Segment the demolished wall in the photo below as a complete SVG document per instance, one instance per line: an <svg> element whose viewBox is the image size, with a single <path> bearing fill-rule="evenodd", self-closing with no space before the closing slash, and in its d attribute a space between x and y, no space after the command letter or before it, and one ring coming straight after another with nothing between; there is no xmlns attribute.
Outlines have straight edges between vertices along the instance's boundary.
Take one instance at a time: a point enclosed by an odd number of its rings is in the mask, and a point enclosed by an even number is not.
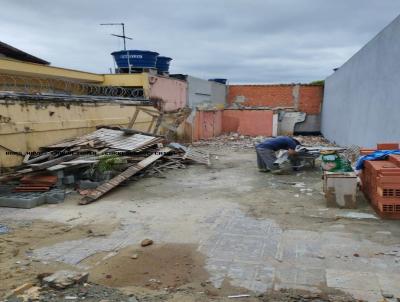
<svg viewBox="0 0 400 302"><path fill-rule="evenodd" d="M365 147L374 147L377 142L383 142L400 141L400 121L399 117L400 107L400 71L400 63L399 59L400 47L400 15L389 25L325 81L325 88L324 103L322 113L322 132L326 138L341 145L357 145Z"/></svg>
<svg viewBox="0 0 400 302"><path fill-rule="evenodd" d="M198 78L189 75L184 77L186 78L188 87L187 100L187 104L192 109L192 113L184 124L181 137L183 137L185 141L195 141L201 139L210 138L218 135L221 133L222 123L221 121L222 117L220 110L224 108L226 103L227 86L223 84Z"/></svg>
<svg viewBox="0 0 400 302"><path fill-rule="evenodd" d="M234 103L249 107L269 107L273 108L280 107L287 107L310 114L318 114L320 113L323 96L323 86L319 85L295 84L264 84L260 85L229 85L228 96L227 100L228 104L234 104Z"/></svg>
<svg viewBox="0 0 400 302"><path fill-rule="evenodd" d="M149 79L150 87L149 95L150 99L158 99L162 102L164 111L173 111L185 107L187 102L187 83L184 81L168 77L162 76L155 76L149 75Z"/></svg>
<svg viewBox="0 0 400 302"><path fill-rule="evenodd" d="M291 128L289 132L286 130L279 134L293 134L293 132L305 132L314 133L320 131L320 115L323 97L323 91L324 89L322 85L300 84L261 84L259 85L230 85L228 95L227 102L231 107L248 108L246 109L257 108L262 108L281 109L280 116L280 123L285 123L284 113L288 111L296 111L307 116L295 124L290 124ZM281 129L286 129L288 125L282 125ZM291 120L290 116L286 117Z"/></svg>

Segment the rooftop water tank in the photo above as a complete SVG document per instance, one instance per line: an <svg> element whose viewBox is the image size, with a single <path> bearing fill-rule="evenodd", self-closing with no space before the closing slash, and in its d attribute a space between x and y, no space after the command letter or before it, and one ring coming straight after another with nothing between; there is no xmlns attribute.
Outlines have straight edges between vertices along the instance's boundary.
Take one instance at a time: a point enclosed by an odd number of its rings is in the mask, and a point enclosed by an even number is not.
<svg viewBox="0 0 400 302"><path fill-rule="evenodd" d="M118 51L111 53L114 58L118 68L120 69L139 68L156 68L156 64L158 53L150 51L142 50L126 50L122 51Z"/></svg>
<svg viewBox="0 0 400 302"><path fill-rule="evenodd" d="M227 81L227 79L220 78L216 78L214 79L209 79L209 81L213 81L218 83L226 85Z"/></svg>
<svg viewBox="0 0 400 302"><path fill-rule="evenodd" d="M170 63L172 59L173 58L162 56L158 56L157 58L156 67L159 73L161 74L165 73L169 73L169 69Z"/></svg>

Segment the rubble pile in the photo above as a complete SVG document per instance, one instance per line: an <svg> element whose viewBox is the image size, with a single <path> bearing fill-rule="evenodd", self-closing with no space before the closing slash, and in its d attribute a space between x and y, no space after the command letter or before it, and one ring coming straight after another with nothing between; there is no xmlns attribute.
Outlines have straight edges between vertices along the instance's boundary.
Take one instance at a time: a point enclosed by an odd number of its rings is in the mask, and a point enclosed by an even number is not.
<svg viewBox="0 0 400 302"><path fill-rule="evenodd" d="M246 149L253 149L255 145L270 137L267 136L257 136L255 137L243 135L236 133L230 133L228 134L224 134L214 138L207 140L202 140L198 142L193 143L193 145L198 146L210 146L216 148L216 149L229 147L235 150ZM305 146L312 147L336 147L336 144L330 142L322 136L306 136L298 135L293 137L297 139Z"/></svg>
<svg viewBox="0 0 400 302"><path fill-rule="evenodd" d="M193 143L194 146L205 146L212 147L215 149L219 149L228 147L234 150L249 149L253 149L256 144L267 138L268 137L261 136L253 137L249 136L241 135L237 133L231 133L229 134L224 134L214 138L207 140L203 140Z"/></svg>
<svg viewBox="0 0 400 302"><path fill-rule="evenodd" d="M317 146L326 147L336 147L337 145L331 142L322 136L321 135L317 136L311 136L297 135L293 137L298 140L303 144L301 145L313 147Z"/></svg>
<svg viewBox="0 0 400 302"><path fill-rule="evenodd" d="M207 152L194 150L176 143L170 143L164 136L141 132L131 129L112 127L102 127L99 129L86 135L41 148L41 152L26 155L22 165L10 172L0 176L0 183L5 184L0 189L0 206L26 208L31 208L46 203L57 203L63 201L65 195L63 189L68 188L73 189L80 193L83 197L79 204L87 204L96 200L115 187L126 181L139 178L148 175L163 175L164 170L185 168L185 164L195 162L210 165L210 158Z"/></svg>

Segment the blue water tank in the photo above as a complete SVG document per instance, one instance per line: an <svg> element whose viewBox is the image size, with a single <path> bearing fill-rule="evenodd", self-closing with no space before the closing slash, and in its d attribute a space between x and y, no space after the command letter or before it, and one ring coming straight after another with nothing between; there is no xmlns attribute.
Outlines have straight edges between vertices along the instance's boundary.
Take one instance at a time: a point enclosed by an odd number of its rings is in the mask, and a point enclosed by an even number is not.
<svg viewBox="0 0 400 302"><path fill-rule="evenodd" d="M209 81L213 81L218 83L226 85L225 84L227 83L227 79L220 78L217 78L213 79L209 79Z"/></svg>
<svg viewBox="0 0 400 302"><path fill-rule="evenodd" d="M162 56L158 56L157 58L156 67L159 73L168 73L169 71L170 63L172 59L173 58Z"/></svg>
<svg viewBox="0 0 400 302"><path fill-rule="evenodd" d="M118 51L111 53L114 58L118 68L123 69L131 67L132 68L156 68L156 64L158 53L150 51L142 50L125 50L123 51Z"/></svg>

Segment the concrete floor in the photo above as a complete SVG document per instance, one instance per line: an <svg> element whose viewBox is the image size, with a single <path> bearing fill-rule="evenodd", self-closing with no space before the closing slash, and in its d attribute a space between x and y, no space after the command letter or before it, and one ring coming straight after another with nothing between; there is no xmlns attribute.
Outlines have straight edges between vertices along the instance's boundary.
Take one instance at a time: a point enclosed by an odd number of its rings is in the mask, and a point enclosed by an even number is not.
<svg viewBox="0 0 400 302"><path fill-rule="evenodd" d="M280 176L257 172L255 165L255 154L251 151L233 151L229 149L216 150L212 168L194 165L182 170L168 172L166 179L149 178L118 188L95 203L85 206L77 206L75 197L71 196L64 204L43 206L28 210L1 208L0 219L41 219L75 225L92 225L108 229L107 236L91 237L65 242L35 250L33 256L43 261L59 261L87 269L89 264L84 260L98 252L108 252L107 258L113 255L121 248L136 244L145 238L151 238L157 243L183 243L196 244L199 251L206 256L206 268L215 287L219 287L226 278L234 286L240 286L256 292L263 292L268 289L297 288L319 292L332 287L351 294L356 298L371 301L381 301L383 292L393 294L395 298L400 296L400 221L384 221L377 218L361 195L359 210L327 209L321 190L321 179L319 170L304 171L288 176ZM366 214L364 218L349 218L361 214Z"/></svg>

